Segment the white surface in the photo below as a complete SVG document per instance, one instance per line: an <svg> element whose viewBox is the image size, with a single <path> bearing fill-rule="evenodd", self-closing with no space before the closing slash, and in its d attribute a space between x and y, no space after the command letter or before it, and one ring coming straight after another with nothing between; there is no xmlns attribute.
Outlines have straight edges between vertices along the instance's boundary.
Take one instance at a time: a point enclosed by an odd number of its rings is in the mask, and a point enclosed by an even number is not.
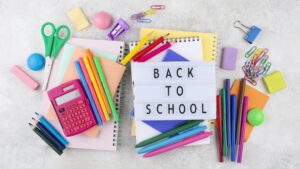
<svg viewBox="0 0 300 169"><path fill-rule="evenodd" d="M109 1L99 0L74 0L70 1L54 0L41 0L22 1L12 0L6 1L0 0L0 18L1 22L0 33L0 74L1 80L0 92L1 108L0 131L1 135L0 144L0 169L20 168L24 169L43 168L47 169L58 168L102 168L106 169L111 168L198 168L228 168L251 169L255 168L264 169L293 169L300 168L300 160L299 131L300 127L299 98L300 92L299 88L300 78L299 68L300 62L299 56L300 52L299 44L300 32L300 0L254 0L250 1L222 0L201 0L197 1L187 0L160 1L156 0L113 0ZM123 134L120 139L119 151L113 152L82 150L68 150L59 158L51 149L37 145L37 138L27 124L34 112L39 107L41 95L40 91L31 91L9 72L9 68L15 64L19 64L41 83L42 72L31 72L26 67L26 59L28 55L34 52L44 53L43 41L40 34L40 26L47 21L53 21L56 25L64 23L72 27L72 36L89 38L106 39L107 31L99 30L92 26L81 32L76 32L66 15L67 11L74 7L81 6L90 20L97 11L104 10L112 14L115 21L120 17L129 18L131 14L147 10L151 4L163 4L167 6L166 11L159 11L157 15L151 16L153 23L149 24L141 24L130 21L131 30L123 36L120 40L138 40L139 28L144 26L195 31L208 31L217 32L222 41L219 47L230 46L239 48L239 56L237 62L239 69L233 72L217 69L218 88L222 86L224 78L228 77L232 79L242 77L242 72L240 68L244 60L243 55L251 46L241 39L243 34L232 26L233 21L239 19L249 25L254 24L262 28L262 32L256 41L257 46L269 47L272 64L272 70L281 70L287 81L288 88L278 93L273 94L265 110L266 115L264 124L254 130L251 137L244 147L243 164L238 164L227 161L221 165L217 159L217 145L213 142L210 146L188 147L174 151L151 159L143 159L134 151L134 138L130 136L131 123L128 113L131 107L132 101L128 96L124 98L125 105L122 127ZM265 90L260 81L258 87ZM220 61L218 56L217 65ZM128 75L128 84L130 79Z"/></svg>

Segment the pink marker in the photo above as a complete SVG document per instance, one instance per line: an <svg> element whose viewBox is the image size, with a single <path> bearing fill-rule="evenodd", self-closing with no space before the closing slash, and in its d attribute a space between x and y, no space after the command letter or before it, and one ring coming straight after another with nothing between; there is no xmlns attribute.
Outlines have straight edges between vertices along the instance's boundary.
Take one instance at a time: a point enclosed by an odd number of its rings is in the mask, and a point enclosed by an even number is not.
<svg viewBox="0 0 300 169"><path fill-rule="evenodd" d="M244 96L243 106L242 119L241 127L240 140L238 152L238 155L237 162L240 163L242 162L243 144L244 144L244 136L245 132L246 120L248 108L248 96Z"/></svg>
<svg viewBox="0 0 300 169"><path fill-rule="evenodd" d="M167 43L163 45L149 53L145 55L138 60L136 61L139 62L144 62L150 59L156 55L166 50L172 46L175 42L167 42Z"/></svg>
<svg viewBox="0 0 300 169"><path fill-rule="evenodd" d="M208 137L212 135L212 132L207 132L205 131L200 133L195 135L196 136L189 137L173 144L171 144L169 145L156 150L154 150L143 155L144 158L155 156L168 151L178 148L183 146L197 141Z"/></svg>
<svg viewBox="0 0 300 169"><path fill-rule="evenodd" d="M31 77L23 70L17 65L15 65L9 70L22 81L29 87L34 90L35 90L39 87L39 83L37 82Z"/></svg>

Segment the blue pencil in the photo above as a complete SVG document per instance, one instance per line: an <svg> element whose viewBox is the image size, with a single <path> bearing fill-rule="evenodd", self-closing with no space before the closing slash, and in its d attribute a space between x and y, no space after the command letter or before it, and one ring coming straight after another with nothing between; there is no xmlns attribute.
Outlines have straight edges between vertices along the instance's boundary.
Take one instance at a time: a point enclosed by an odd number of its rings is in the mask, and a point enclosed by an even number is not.
<svg viewBox="0 0 300 169"><path fill-rule="evenodd" d="M37 115L39 121L55 136L65 147L68 143L68 141L56 130L46 118L40 115L36 112L35 111L36 117Z"/></svg>
<svg viewBox="0 0 300 169"><path fill-rule="evenodd" d="M59 148L62 152L65 148L65 146L53 135L51 133L44 125L43 127L43 124L36 120L37 119L31 118L35 121L36 125L44 135L46 135L49 140L58 147L58 150Z"/></svg>
<svg viewBox="0 0 300 169"><path fill-rule="evenodd" d="M97 110L95 103L93 99L90 91L88 87L88 85L85 78L84 77L83 72L78 61L74 61L75 66L79 77L86 93L88 97L88 99L91 105L91 107L94 113L94 117L95 116L97 121L99 125L102 125L102 121Z"/></svg>
<svg viewBox="0 0 300 169"><path fill-rule="evenodd" d="M232 117L231 122L232 122L231 125L231 161L233 161L234 162L236 158L236 154L235 145L236 145L235 141L236 125L236 95L231 95L231 119Z"/></svg>
<svg viewBox="0 0 300 169"><path fill-rule="evenodd" d="M230 108L230 79L226 79L225 81L226 97L226 105L227 121L227 136L228 150L232 150L230 149L231 141L231 119L230 115L231 117Z"/></svg>

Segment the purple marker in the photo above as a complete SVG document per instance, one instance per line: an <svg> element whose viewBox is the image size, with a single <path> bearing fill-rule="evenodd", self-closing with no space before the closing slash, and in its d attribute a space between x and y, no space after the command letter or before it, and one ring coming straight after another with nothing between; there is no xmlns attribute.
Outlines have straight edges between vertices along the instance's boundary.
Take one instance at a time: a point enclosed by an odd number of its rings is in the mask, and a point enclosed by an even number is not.
<svg viewBox="0 0 300 169"><path fill-rule="evenodd" d="M226 113L227 117L227 136L228 150L230 150L231 142L231 115L230 111L231 113L230 108L230 79L226 79L225 81L226 97L226 109L227 115Z"/></svg>
<svg viewBox="0 0 300 169"><path fill-rule="evenodd" d="M238 152L237 162L240 163L242 162L242 155L243 151L244 137L246 124L246 120L248 108L248 97L246 96L244 96L243 107L242 118L241 129L240 140Z"/></svg>

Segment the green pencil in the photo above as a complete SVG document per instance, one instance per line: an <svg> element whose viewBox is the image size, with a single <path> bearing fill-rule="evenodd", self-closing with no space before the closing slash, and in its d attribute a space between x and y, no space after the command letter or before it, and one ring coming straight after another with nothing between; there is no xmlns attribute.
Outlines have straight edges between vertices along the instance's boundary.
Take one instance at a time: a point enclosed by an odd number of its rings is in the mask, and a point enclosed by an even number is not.
<svg viewBox="0 0 300 169"><path fill-rule="evenodd" d="M111 109L112 110L112 114L114 119L114 121L119 121L119 116L116 110L114 102L109 89L106 81L105 76L103 72L102 67L100 61L98 57L95 57L93 58L96 65L97 70L100 77L101 82L102 84L106 95Z"/></svg>
<svg viewBox="0 0 300 169"><path fill-rule="evenodd" d="M171 136L180 132L188 129L198 125L202 122L204 121L202 120L193 120L191 121L190 121L184 124L179 126L174 129L161 134L151 138L143 141L139 143L135 146L137 148L145 146L153 143L163 139Z"/></svg>
<svg viewBox="0 0 300 169"><path fill-rule="evenodd" d="M227 129L226 118L226 92L225 88L223 88L221 89L222 105L222 114L223 130L223 155L226 156L228 155L227 137L227 132L226 127Z"/></svg>
<svg viewBox="0 0 300 169"><path fill-rule="evenodd" d="M29 124L29 125L38 136L43 140L44 140L44 142L48 144L58 155L61 155L63 153L54 143L49 140L47 136L42 133L38 128L30 123Z"/></svg>

